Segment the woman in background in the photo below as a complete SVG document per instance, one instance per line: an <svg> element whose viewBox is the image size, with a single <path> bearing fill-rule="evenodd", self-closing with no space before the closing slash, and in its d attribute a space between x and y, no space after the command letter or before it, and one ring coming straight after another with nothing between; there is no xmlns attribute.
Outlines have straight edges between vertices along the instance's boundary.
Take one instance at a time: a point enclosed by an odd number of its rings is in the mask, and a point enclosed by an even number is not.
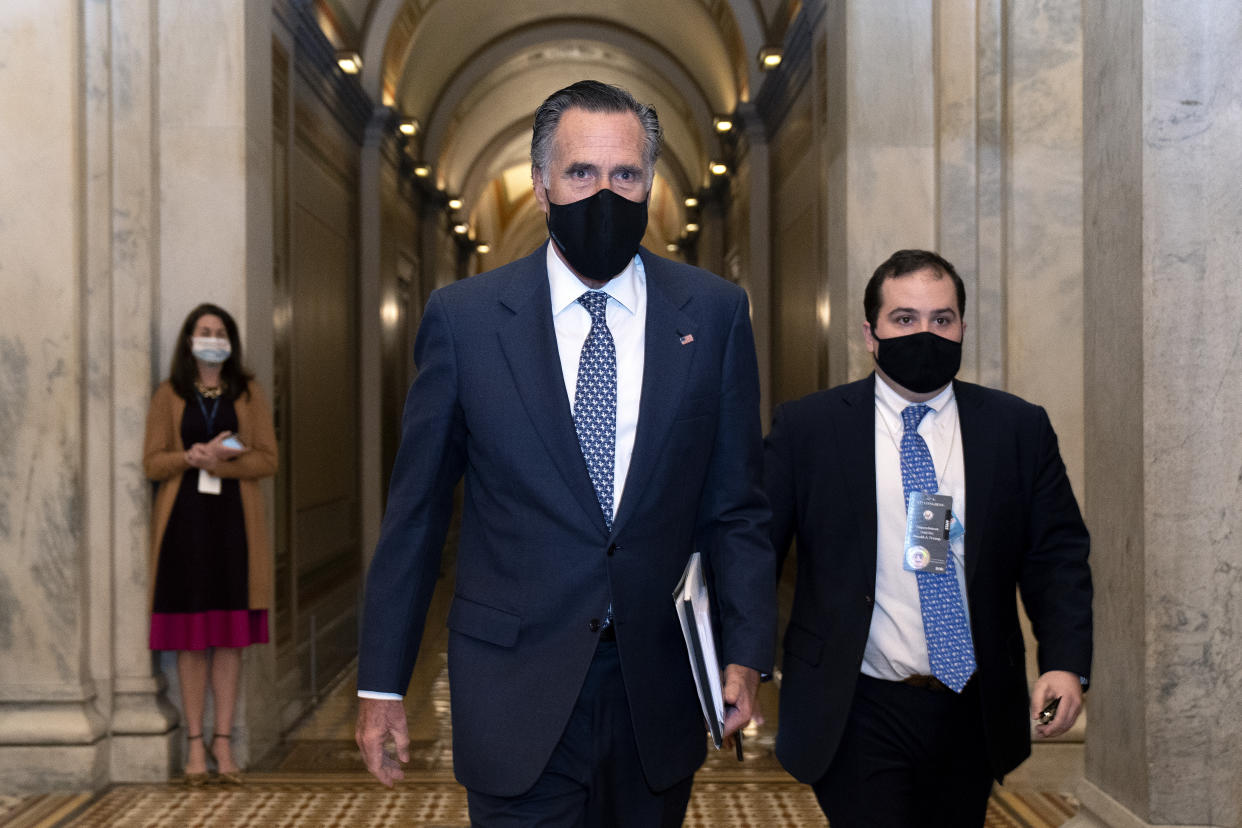
<svg viewBox="0 0 1242 828"><path fill-rule="evenodd" d="M188 743L185 782L196 786L208 780L208 758L214 758L221 781L241 783L240 773L231 753L230 737L244 646L268 642L268 609L271 605L272 567L259 480L276 473L277 453L271 411L255 379L243 366L238 328L232 317L217 305L201 304L186 317L174 350L169 378L156 390L148 412L143 459L145 475L159 483L152 516L151 563L153 567L150 640L152 650L176 650ZM214 697L214 726L209 744L204 743L205 699L209 683Z"/></svg>

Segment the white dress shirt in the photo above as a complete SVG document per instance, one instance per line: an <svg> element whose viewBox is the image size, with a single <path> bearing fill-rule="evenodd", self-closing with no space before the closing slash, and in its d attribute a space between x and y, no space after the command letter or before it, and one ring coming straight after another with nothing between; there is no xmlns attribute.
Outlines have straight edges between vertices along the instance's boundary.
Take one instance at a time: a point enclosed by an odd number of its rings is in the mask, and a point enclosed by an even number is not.
<svg viewBox="0 0 1242 828"><path fill-rule="evenodd" d="M619 511L635 439L642 388L645 346L646 291L645 272L640 258L636 255L623 271L603 286L602 291L609 295L606 312L607 323L615 345L617 362L617 396L613 510L614 518ZM571 411L573 407L581 352L591 325L590 313L576 300L588 289L560 258L550 242L547 247L547 268L549 276L553 320L564 382Z"/></svg>
<svg viewBox="0 0 1242 828"><path fill-rule="evenodd" d="M639 257L635 256L625 269L602 288L610 297L606 310L607 323L614 341L617 360L617 409L613 509L614 519L619 510L634 444L641 397L645 348L646 289L645 270ZM566 391L571 411L573 406L581 351L591 326L590 313L576 300L588 289L559 257L550 242L547 246L547 263L554 328ZM402 695L358 689L358 697L378 699L401 699Z"/></svg>
<svg viewBox="0 0 1242 828"><path fill-rule="evenodd" d="M900 464L900 444L903 433L901 411L910 404L877 374L875 381L875 456L877 523L876 587L872 619L861 672L884 680L900 680L913 674L931 674L922 618L916 573L903 569L906 516ZM963 526L967 526L965 482L960 423L952 384L926 404L931 408L917 427L931 453L939 485L938 492L953 497L953 513ZM959 586L965 602L964 534L950 542Z"/></svg>

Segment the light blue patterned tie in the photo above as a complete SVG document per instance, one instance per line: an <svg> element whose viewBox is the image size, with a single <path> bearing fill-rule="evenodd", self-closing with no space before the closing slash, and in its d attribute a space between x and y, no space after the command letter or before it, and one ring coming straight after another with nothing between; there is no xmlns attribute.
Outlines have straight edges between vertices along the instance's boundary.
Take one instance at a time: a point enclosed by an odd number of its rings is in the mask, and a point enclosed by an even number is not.
<svg viewBox="0 0 1242 828"><path fill-rule="evenodd" d="M591 315L591 327L581 351L576 387L573 414L579 443L607 528L611 532L613 520L617 382L617 372L615 344L606 323L607 293L600 291L588 291L576 299Z"/></svg>
<svg viewBox="0 0 1242 828"><path fill-rule="evenodd" d="M931 673L956 692L960 693L975 670L976 665L971 635L956 574L954 556L950 550L947 562L947 572L941 573L920 571L916 573ZM934 465L926 443L917 430L919 424L931 407L919 404L906 407L902 412L903 430L900 451L903 490L906 504L912 491L935 494L938 488Z"/></svg>

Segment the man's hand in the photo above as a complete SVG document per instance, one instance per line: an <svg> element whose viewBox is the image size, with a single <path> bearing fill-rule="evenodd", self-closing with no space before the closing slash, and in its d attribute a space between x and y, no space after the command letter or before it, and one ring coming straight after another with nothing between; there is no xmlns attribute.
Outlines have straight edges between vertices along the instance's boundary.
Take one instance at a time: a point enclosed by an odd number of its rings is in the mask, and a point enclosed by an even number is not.
<svg viewBox="0 0 1242 828"><path fill-rule="evenodd" d="M751 668L735 664L728 664L724 676L723 697L726 707L726 715L723 734L725 739L724 748L732 747L732 734L745 727L752 720L761 725L764 720L758 704L757 693L760 680L759 672Z"/></svg>
<svg viewBox="0 0 1242 828"><path fill-rule="evenodd" d="M1071 672L1054 670L1046 672L1037 679L1032 690L1030 712L1032 720L1037 720L1044 707L1055 698L1060 697L1060 701L1054 718L1049 723L1037 725L1034 729L1040 738L1049 738L1062 734L1072 727L1081 711L1083 704L1082 684L1078 676Z"/></svg>
<svg viewBox="0 0 1242 828"><path fill-rule="evenodd" d="M356 740L367 768L381 783L390 788L399 780L403 779L404 773L399 763L409 762L409 737L403 702L397 699L382 699L360 698L356 732ZM390 736L395 746L395 758L385 751L385 743Z"/></svg>

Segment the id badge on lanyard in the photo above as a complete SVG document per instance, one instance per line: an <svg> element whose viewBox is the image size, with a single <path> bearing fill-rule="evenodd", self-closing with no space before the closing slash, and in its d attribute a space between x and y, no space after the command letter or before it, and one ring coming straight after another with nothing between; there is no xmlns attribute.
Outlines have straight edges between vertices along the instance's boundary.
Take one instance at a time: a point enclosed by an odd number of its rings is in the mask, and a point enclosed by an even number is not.
<svg viewBox="0 0 1242 828"><path fill-rule="evenodd" d="M920 572L943 573L947 571L947 562L950 551L950 531L956 522L952 509L952 497L944 494L931 494L919 491L911 491L908 499L903 568L908 571Z"/></svg>
<svg viewBox="0 0 1242 828"><path fill-rule="evenodd" d="M198 492L205 494L220 495L222 488L222 479L211 474L204 469L199 469Z"/></svg>
<svg viewBox="0 0 1242 828"><path fill-rule="evenodd" d="M222 490L222 479L201 468L198 480L198 492L203 494L220 495ZM216 396L210 414L200 395L197 400L203 416L209 438L214 432L214 423L219 407L220 399Z"/></svg>

